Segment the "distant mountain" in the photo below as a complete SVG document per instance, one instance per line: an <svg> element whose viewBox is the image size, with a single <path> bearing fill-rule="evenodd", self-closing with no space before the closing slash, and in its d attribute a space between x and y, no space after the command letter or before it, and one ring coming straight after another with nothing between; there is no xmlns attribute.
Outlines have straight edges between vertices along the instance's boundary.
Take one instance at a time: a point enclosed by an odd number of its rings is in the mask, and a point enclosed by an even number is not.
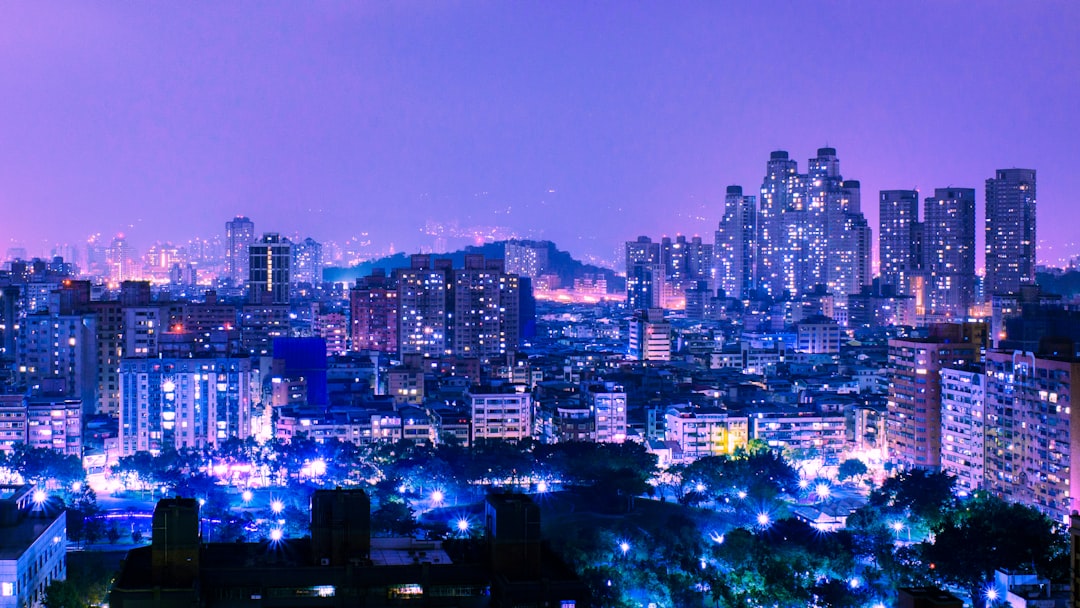
<svg viewBox="0 0 1080 608"><path fill-rule="evenodd" d="M488 258L505 259L505 247L508 242L538 247L548 247L548 266L547 273L558 275L562 286L572 286L574 279L589 275L606 278L609 294L625 290L625 279L621 277L613 270L584 263L573 258L568 252L558 249L554 243L543 241L514 240L489 243L479 246L470 246L458 251L432 255L437 259L451 259L455 268L463 267L465 255L480 254ZM395 269L410 267L410 255L399 253L394 255L362 263L352 267L330 267L325 269L323 273L324 280L330 282L353 282L358 278L370 275L373 269L384 269L389 276Z"/></svg>

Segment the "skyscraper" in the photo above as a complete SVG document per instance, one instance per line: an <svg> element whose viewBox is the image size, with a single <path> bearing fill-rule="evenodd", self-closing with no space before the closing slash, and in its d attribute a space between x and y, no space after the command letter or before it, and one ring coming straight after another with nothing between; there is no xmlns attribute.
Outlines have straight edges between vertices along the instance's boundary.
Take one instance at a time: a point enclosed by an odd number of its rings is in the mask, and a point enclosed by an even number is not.
<svg viewBox="0 0 1080 608"><path fill-rule="evenodd" d="M725 202L725 211L716 232L714 249L716 260L716 278L719 285L728 297L744 299L756 288L756 277L758 253L758 218L755 196L743 196L742 186L727 186Z"/></svg>
<svg viewBox="0 0 1080 608"><path fill-rule="evenodd" d="M894 288L896 293L912 295L912 276L920 270L922 265L921 236L922 226L919 222L918 214L919 194L917 190L886 190L880 192L879 213L879 253L881 282Z"/></svg>
<svg viewBox="0 0 1080 608"><path fill-rule="evenodd" d="M787 151L774 151L770 155L764 180L761 189L759 220L760 265L759 282L774 298L782 295L785 290L795 294L797 284L801 282L797 277L804 275L804 253L801 246L805 211L803 207L805 176L797 174L797 162L790 159Z"/></svg>
<svg viewBox="0 0 1080 608"><path fill-rule="evenodd" d="M807 174L799 174L796 162L789 159L786 151L776 151L771 154L762 188L758 223L760 232L759 281L775 299L787 292L793 296L802 295L823 284L842 302L848 294L857 294L870 279L871 231L860 210L860 182L853 180L843 180L839 170L839 161L835 148L817 149L817 156L809 161Z"/></svg>
<svg viewBox="0 0 1080 608"><path fill-rule="evenodd" d="M968 188L937 188L933 197L926 198L924 202L924 270L927 279L926 300L927 314L940 319L961 319L967 316L969 307L974 303L975 285L975 190Z"/></svg>
<svg viewBox="0 0 1080 608"><path fill-rule="evenodd" d="M276 233L265 233L259 241L248 246L249 256L249 298L252 303L289 304L291 268L291 242Z"/></svg>
<svg viewBox="0 0 1080 608"><path fill-rule="evenodd" d="M242 216L237 216L233 220L226 222L226 278L235 286L239 286L249 277L249 267L248 246L255 241L255 233L254 224L249 218Z"/></svg>
<svg viewBox="0 0 1080 608"><path fill-rule="evenodd" d="M984 292L987 299L996 294L1017 293L1021 284L1030 284L1035 282L1036 252L1036 170L1014 169L997 170L995 178L987 179L985 194L986 225L985 254L986 275Z"/></svg>

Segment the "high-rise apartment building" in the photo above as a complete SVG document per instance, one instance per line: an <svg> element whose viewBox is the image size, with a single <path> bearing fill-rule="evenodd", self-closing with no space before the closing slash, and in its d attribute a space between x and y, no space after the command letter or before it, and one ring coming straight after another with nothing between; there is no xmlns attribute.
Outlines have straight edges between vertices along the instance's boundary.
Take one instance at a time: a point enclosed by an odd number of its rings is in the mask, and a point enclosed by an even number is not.
<svg viewBox="0 0 1080 608"><path fill-rule="evenodd" d="M716 279L720 288L730 297L745 299L757 288L756 279L759 244L759 230L755 196L744 196L742 186L727 186L725 201L725 211L716 232L714 250L715 257Z"/></svg>
<svg viewBox="0 0 1080 608"><path fill-rule="evenodd" d="M656 307L660 305L665 275L665 266L661 256L661 243L654 243L648 236L641 236L635 241L630 241L625 243L625 252L627 279L627 307L632 310Z"/></svg>
<svg viewBox="0 0 1080 608"><path fill-rule="evenodd" d="M970 493L982 489L984 482L985 383L985 376L980 366L963 367L943 367L941 371L941 469L955 477L957 490Z"/></svg>
<svg viewBox="0 0 1080 608"><path fill-rule="evenodd" d="M400 355L415 354L436 358L447 354L450 345L447 329L448 316L453 311L450 299L452 266L450 260L433 260L431 255L412 255L410 268L397 271L399 321L398 338Z"/></svg>
<svg viewBox="0 0 1080 608"><path fill-rule="evenodd" d="M786 291L794 296L807 275L806 234L805 176L797 173L797 161L790 159L787 151L775 151L770 154L765 177L762 184L759 210L760 278L762 285L774 298L780 296Z"/></svg>
<svg viewBox="0 0 1080 608"><path fill-rule="evenodd" d="M917 190L886 190L880 192L879 211L879 270L882 284L892 287L897 294L913 295L914 278L921 270L923 262L922 245L922 225L919 221L919 194Z"/></svg>
<svg viewBox="0 0 1080 608"><path fill-rule="evenodd" d="M1036 228L1036 173L1034 169L999 169L994 178L986 180L985 221L985 261L986 271L984 292L988 301L994 294L1005 294L1018 292L1021 284L1034 284L1037 251Z"/></svg>
<svg viewBox="0 0 1080 608"><path fill-rule="evenodd" d="M292 244L292 256L291 279L293 283L304 283L312 285L318 285L322 283L323 258L323 245L309 237L301 241Z"/></svg>
<svg viewBox="0 0 1080 608"><path fill-rule="evenodd" d="M370 276L358 279L355 287L350 290L350 337L353 350L372 350L389 353L398 353L399 305L399 289L389 281L384 270L375 268Z"/></svg>
<svg viewBox="0 0 1080 608"><path fill-rule="evenodd" d="M1059 522L1067 522L1068 515L1079 508L1074 489L1080 486L1080 454L1077 417L1071 413L1072 389L1080 383L1080 361L1070 357L1047 356L1016 352L992 351L986 357L986 412L985 469L986 489L1000 497L1036 508Z"/></svg>
<svg viewBox="0 0 1080 608"><path fill-rule="evenodd" d="M240 287L249 276L249 257L248 246L256 240L254 223L248 218L240 215L225 223L226 235L226 277L233 286Z"/></svg>
<svg viewBox="0 0 1080 608"><path fill-rule="evenodd" d="M519 341L520 286L518 275L506 274L502 260L486 259L481 255L466 255L463 268L454 270L452 287L453 317L447 322L451 329L451 353L457 356L478 357L482 360L489 360L517 350Z"/></svg>
<svg viewBox="0 0 1080 608"><path fill-rule="evenodd" d="M923 228L924 270L926 277L926 313L934 319L965 319L975 298L975 192L973 188L936 188L934 195L925 199Z"/></svg>
<svg viewBox="0 0 1080 608"><path fill-rule="evenodd" d="M524 277L534 278L546 273L549 267L549 248L547 243L533 244L522 242L506 242L504 254L506 272Z"/></svg>
<svg viewBox="0 0 1080 608"><path fill-rule="evenodd" d="M248 246L249 256L249 298L252 303L285 304L289 303L292 258L290 241L276 233L265 233L260 240Z"/></svg>
<svg viewBox="0 0 1080 608"><path fill-rule="evenodd" d="M887 403L887 440L889 461L902 468L919 468L938 469L941 465L942 404L941 399L942 367L963 367L977 361L985 338L985 327L972 324L942 324L931 327L931 336L924 338L890 339L888 345L888 366L890 381Z"/></svg>
<svg viewBox="0 0 1080 608"><path fill-rule="evenodd" d="M810 159L807 174L798 174L797 163L789 159L787 152L778 151L771 154L762 188L758 223L760 232L759 281L774 298L786 292L793 297L805 294L823 285L843 303L849 294L858 294L862 287L870 282L871 230L861 212L860 182L853 180L843 180L839 170L839 161L834 148L819 148L815 158Z"/></svg>
<svg viewBox="0 0 1080 608"><path fill-rule="evenodd" d="M229 438L247 439L251 434L251 414L253 399L257 399L259 383L257 370L251 370L251 361L246 358L207 357L189 358L123 359L120 368L119 452L122 457L141 451L157 453L170 448L210 448Z"/></svg>

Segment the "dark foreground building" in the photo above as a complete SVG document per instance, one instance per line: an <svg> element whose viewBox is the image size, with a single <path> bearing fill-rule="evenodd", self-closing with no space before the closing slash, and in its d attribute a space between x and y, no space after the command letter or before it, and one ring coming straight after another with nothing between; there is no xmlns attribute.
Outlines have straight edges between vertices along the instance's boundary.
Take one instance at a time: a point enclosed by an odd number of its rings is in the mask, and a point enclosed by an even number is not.
<svg viewBox="0 0 1080 608"><path fill-rule="evenodd" d="M194 499L166 499L159 502L154 514L152 545L131 550L109 596L111 608L193 607L303 607L386 606L579 608L589 606L586 586L540 541L539 508L525 495L494 495L488 498L485 511L487 535L483 538L440 541L370 538L370 504L363 490L318 490L312 497L312 538L282 540L277 542L204 544L200 543L198 504Z"/></svg>

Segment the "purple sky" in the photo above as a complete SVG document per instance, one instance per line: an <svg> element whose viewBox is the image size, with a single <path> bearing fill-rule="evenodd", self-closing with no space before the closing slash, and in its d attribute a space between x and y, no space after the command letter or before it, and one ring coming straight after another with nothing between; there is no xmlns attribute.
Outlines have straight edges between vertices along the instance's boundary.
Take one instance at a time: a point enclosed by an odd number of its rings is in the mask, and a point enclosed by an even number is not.
<svg viewBox="0 0 1080 608"><path fill-rule="evenodd" d="M137 246L220 233L231 215L246 214L263 230L340 241L367 232L376 246L411 251L433 243L421 230L426 221L505 227L523 236L550 238L576 255L614 258L623 241L641 234L701 234L711 241L728 183L757 191L770 150L786 149L804 166L820 145L837 147L844 177L862 180L865 210L876 234L878 189L975 186L982 218L983 181L999 167L1037 168L1042 260L1079 252L1077 198L1080 184L1080 5L1072 2L460 2L413 2L3 3L0 17L0 245L21 245L40 255L57 242L82 242L92 232L129 234Z"/></svg>

